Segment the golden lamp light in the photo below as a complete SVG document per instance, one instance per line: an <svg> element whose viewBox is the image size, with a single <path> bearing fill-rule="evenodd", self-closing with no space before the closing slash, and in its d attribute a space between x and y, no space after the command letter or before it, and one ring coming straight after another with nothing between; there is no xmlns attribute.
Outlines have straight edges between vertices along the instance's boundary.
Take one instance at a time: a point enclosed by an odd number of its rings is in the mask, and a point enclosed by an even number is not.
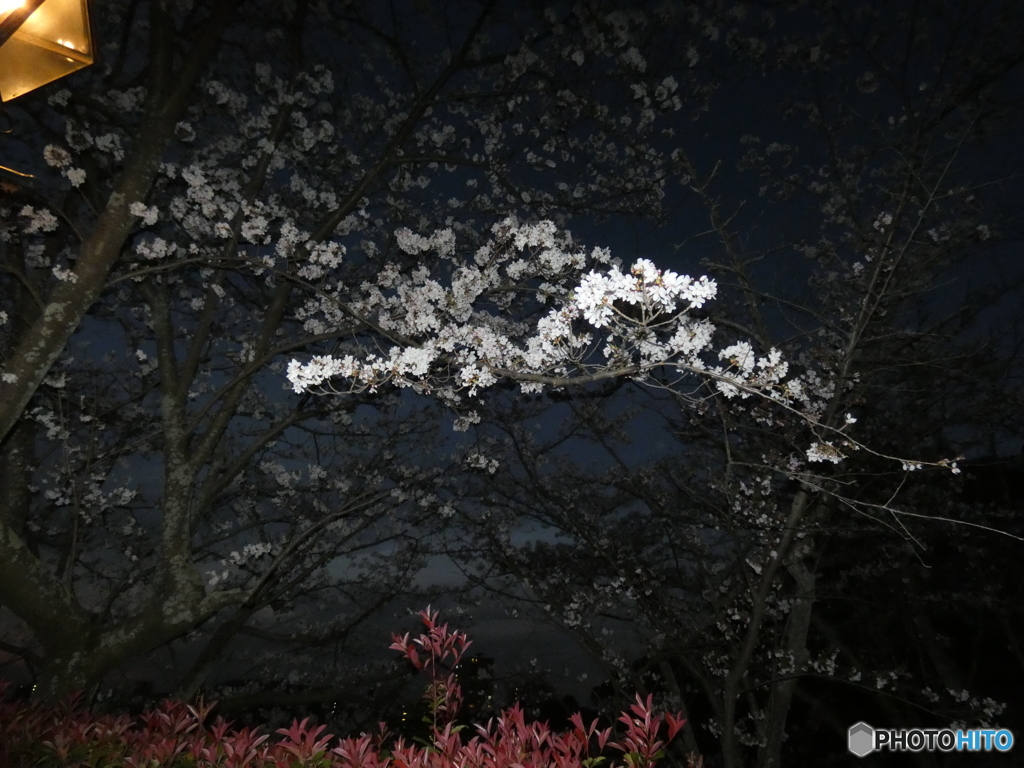
<svg viewBox="0 0 1024 768"><path fill-rule="evenodd" d="M94 60L94 54L86 0L0 0L0 102L6 102L92 64Z"/></svg>

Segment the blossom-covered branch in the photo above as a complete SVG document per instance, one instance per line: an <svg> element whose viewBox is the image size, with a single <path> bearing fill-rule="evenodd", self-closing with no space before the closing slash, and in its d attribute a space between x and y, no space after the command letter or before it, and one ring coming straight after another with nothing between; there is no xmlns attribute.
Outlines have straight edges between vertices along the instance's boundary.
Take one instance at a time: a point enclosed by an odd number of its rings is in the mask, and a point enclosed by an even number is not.
<svg viewBox="0 0 1024 768"><path fill-rule="evenodd" d="M296 393L319 387L348 391L377 388L386 383L429 391L455 402L462 390L473 396L505 377L518 380L524 392L624 375L643 380L659 367L710 378L725 397L748 397L753 391L783 402L811 400L800 377L785 378L790 368L776 348L759 357L748 341L737 341L714 350L715 324L694 312L716 297L717 283L704 276L694 278L658 268L648 259L640 259L624 272L605 249L585 250L548 220L528 225L509 217L493 227L493 238L476 251L472 263L459 263L451 229L423 237L402 229L396 235L399 246L410 256L433 251L436 270L423 266L403 272L393 263L385 266L375 284L365 285L367 296L355 305L360 313L373 318L379 326L414 341L414 345L393 345L383 353L316 356L305 362L291 361L287 375Z"/></svg>

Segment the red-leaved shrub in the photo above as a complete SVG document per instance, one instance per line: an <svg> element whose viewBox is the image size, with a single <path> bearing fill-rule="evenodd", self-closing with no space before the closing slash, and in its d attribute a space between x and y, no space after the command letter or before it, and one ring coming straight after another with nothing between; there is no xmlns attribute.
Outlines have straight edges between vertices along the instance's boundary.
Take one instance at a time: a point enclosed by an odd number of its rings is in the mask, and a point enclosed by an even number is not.
<svg viewBox="0 0 1024 768"><path fill-rule="evenodd" d="M209 727L205 724L214 705L189 705L169 700L137 717L90 714L75 695L56 707L2 701L10 684L0 679L0 765L9 768L305 768L593 768L607 759L600 753L611 750L619 754L607 768L653 768L685 721L678 714L653 715L651 698L640 698L618 719L624 726L621 736L613 742L611 728L599 729L596 720L587 726L579 713L571 717L572 729L563 733L553 733L546 723L527 723L518 703L473 732L455 722L463 695L453 670L470 644L465 634L450 631L429 608L419 614L427 630L416 638L395 635L391 648L401 651L415 667L431 676L424 698L427 702L432 736L428 743L407 743L403 737L391 738L382 722L377 733L341 739L324 733L325 725L310 725L308 718L277 731L277 740L252 728L232 729L230 723L218 716ZM660 735L663 723L668 727L665 739ZM689 766L701 764L691 755Z"/></svg>

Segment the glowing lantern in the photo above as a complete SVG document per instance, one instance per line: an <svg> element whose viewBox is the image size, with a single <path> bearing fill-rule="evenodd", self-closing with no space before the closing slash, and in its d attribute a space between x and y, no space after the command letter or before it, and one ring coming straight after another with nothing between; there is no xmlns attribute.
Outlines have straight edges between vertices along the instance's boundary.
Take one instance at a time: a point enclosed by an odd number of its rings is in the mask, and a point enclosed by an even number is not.
<svg viewBox="0 0 1024 768"><path fill-rule="evenodd" d="M94 60L86 0L0 0L0 101L6 102L92 64Z"/></svg>

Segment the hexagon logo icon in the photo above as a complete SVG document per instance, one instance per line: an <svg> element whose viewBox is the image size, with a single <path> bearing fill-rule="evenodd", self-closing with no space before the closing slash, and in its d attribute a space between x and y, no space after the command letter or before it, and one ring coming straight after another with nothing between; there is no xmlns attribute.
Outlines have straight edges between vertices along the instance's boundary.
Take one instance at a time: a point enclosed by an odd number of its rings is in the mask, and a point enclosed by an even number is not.
<svg viewBox="0 0 1024 768"><path fill-rule="evenodd" d="M869 725L863 722L858 722L849 728L848 733L848 751L858 757L863 757L874 751L874 729Z"/></svg>

